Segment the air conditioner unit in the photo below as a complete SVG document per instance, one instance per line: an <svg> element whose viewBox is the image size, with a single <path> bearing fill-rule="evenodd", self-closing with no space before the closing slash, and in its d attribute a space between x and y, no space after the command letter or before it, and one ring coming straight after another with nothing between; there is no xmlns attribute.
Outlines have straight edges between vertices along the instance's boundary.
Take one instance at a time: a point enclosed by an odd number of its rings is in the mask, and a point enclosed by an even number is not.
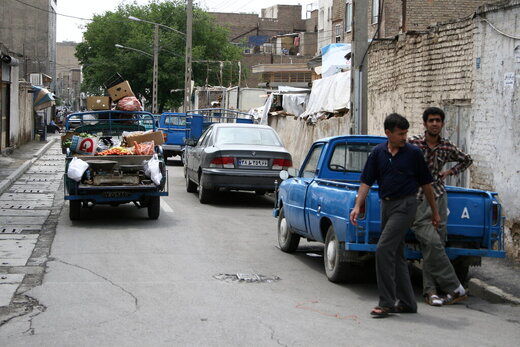
<svg viewBox="0 0 520 347"><path fill-rule="evenodd" d="M42 74L38 73L31 73L29 77L30 81L31 84L37 86L43 86L43 78Z"/></svg>

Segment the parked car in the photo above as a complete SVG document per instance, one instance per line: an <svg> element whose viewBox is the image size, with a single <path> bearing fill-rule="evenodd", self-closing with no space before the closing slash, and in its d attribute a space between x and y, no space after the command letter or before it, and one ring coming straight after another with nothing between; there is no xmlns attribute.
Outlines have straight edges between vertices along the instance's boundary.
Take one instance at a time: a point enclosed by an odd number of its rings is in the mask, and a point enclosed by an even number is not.
<svg viewBox="0 0 520 347"><path fill-rule="evenodd" d="M292 159L290 154L285 148L275 130L268 126L262 125L230 123L216 123L209 126L196 143L187 142L185 158L185 166L186 188L188 192L195 192L198 186L199 199L201 203L208 203L219 190L240 190L255 191L258 196L275 189L275 181L279 179L279 172L292 166Z"/></svg>
<svg viewBox="0 0 520 347"><path fill-rule="evenodd" d="M294 252L297 248L301 238L325 244L323 255L326 277L333 282L342 282L354 279L363 264L373 258L381 232L380 203L377 185L371 187L362 215L358 219L358 226L351 225L349 215L354 206L360 182L360 176L367 158L374 146L387 141L387 137L373 136L338 136L317 141L311 147L304 162L299 171L292 169L281 173L281 178L286 179L280 184L276 198L276 205L272 215L278 218L278 240L281 251ZM496 193L487 191L447 186L449 215L447 223L447 236L446 253L452 261L459 278L463 281L467 275L469 265L480 265L481 257L490 257L501 258L505 257L503 238L504 219L501 215L502 208ZM422 255L412 232L407 233L405 255L410 260L420 259ZM288 179L289 171L293 177Z"/></svg>

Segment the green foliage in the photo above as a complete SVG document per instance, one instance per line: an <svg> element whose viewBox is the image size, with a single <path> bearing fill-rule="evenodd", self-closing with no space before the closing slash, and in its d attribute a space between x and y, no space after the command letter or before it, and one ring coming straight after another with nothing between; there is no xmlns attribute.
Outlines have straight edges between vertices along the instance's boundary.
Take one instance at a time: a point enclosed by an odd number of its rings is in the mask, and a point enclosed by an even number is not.
<svg viewBox="0 0 520 347"><path fill-rule="evenodd" d="M151 101L153 61L150 57L137 52L116 48L115 44L134 48L153 54L153 36L154 26L148 23L132 21L127 18L131 16L169 26L182 32L186 32L186 9L183 0L164 1L154 1L146 5L128 4L121 5L114 11L95 16L87 26L84 35L84 41L77 46L76 55L83 67L84 78L83 91L99 94L105 81L118 72L130 82L135 94ZM170 89L184 89L184 61L185 43L184 36L161 27L159 35L161 48L159 56L158 102L160 111L182 104L183 92L170 93ZM228 42L228 33L226 29L217 25L210 15L195 6L193 18L193 60L237 61L241 58L240 50ZM193 63L193 77L196 85L205 85L206 81L211 85L222 85L234 83L238 80L236 63L225 63L225 69L230 70L234 68L234 79L231 73L225 73L226 81L220 81L219 63Z"/></svg>

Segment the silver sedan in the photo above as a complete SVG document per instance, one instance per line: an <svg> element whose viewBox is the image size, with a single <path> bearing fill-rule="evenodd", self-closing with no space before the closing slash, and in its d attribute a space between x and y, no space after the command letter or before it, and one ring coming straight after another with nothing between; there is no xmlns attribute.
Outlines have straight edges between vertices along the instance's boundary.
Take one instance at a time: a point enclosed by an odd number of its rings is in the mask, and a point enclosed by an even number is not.
<svg viewBox="0 0 520 347"><path fill-rule="evenodd" d="M186 188L188 192L196 192L198 187L199 199L201 203L209 203L216 192L222 190L241 190L254 191L260 195L275 189L275 182L279 176L279 172L292 166L292 159L290 153L286 150L276 132L269 126L249 124L243 124L217 123L210 126L193 146L186 146L185 159L185 168Z"/></svg>

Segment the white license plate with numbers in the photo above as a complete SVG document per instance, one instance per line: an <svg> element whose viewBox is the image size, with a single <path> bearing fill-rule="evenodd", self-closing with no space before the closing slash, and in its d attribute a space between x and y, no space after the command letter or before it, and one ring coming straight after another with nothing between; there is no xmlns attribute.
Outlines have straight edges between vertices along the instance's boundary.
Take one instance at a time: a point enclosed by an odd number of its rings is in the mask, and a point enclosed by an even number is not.
<svg viewBox="0 0 520 347"><path fill-rule="evenodd" d="M268 165L268 160L254 159L239 159L238 161L238 165L241 166L260 167L267 167Z"/></svg>

